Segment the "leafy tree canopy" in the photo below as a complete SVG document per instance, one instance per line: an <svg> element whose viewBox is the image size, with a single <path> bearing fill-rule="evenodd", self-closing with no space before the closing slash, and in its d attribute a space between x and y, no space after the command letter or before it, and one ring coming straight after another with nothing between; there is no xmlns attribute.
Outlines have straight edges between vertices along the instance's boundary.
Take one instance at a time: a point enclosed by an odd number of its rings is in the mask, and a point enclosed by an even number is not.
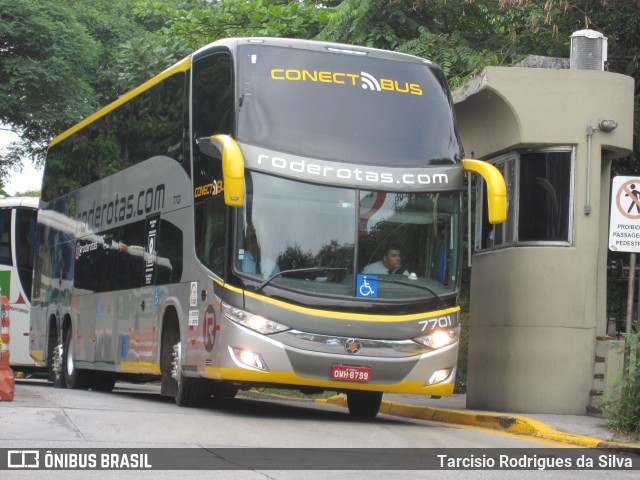
<svg viewBox="0 0 640 480"><path fill-rule="evenodd" d="M0 128L8 128L19 134L21 140L0 156L0 178L6 178L9 169L28 158L41 163L47 142L74 123L201 46L220 38L231 36L279 36L320 39L396 50L429 58L442 66L453 89L489 65L510 65L529 55L569 57L570 33L588 27L603 32L609 39L609 70L633 76L640 85L638 60L640 45L640 2L629 0L299 0L141 0L20 0L0 0ZM636 132L640 126L640 115L636 115Z"/></svg>
<svg viewBox="0 0 640 480"><path fill-rule="evenodd" d="M85 25L75 19L74 11L62 2L58 5L31 0L16 2L0 0L0 123L9 126L21 136L23 142L8 153L9 160L0 164L0 175L6 175L8 163L18 162L23 155L34 157L52 132L78 118L78 108L85 115L96 106L90 100L93 96L91 87L84 72L95 71L99 45L89 34ZM84 46L78 50L79 43Z"/></svg>
<svg viewBox="0 0 640 480"><path fill-rule="evenodd" d="M126 0L50 0L43 2L36 0L0 0L0 124L19 135L20 140L11 144L0 160L0 178L5 178L10 170L26 159L39 163L43 162L46 145L53 137L94 111L108 100L112 100L118 91L111 59L112 53L124 39L141 31L133 22L130 13L130 3Z"/></svg>

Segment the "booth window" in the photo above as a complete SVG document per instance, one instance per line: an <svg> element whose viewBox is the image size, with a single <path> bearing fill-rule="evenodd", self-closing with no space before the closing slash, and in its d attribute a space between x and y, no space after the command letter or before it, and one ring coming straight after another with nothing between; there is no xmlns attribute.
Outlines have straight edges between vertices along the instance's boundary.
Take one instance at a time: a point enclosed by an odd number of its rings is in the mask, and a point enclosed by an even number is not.
<svg viewBox="0 0 640 480"><path fill-rule="evenodd" d="M508 206L507 221L502 224L492 225L488 222L486 208L486 197L483 182L478 182L478 191L476 207L476 218L482 220L476 222L475 249L482 250L521 245L571 245L572 222L573 168L575 155L573 147L539 150L527 150L512 152L490 160L503 174L507 187L507 200Z"/></svg>

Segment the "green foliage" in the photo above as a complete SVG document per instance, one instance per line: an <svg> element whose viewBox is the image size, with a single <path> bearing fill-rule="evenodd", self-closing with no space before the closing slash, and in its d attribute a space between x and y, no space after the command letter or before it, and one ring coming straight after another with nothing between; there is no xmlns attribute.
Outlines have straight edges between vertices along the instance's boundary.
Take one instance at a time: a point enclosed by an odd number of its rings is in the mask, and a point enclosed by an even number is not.
<svg viewBox="0 0 640 480"><path fill-rule="evenodd" d="M93 94L89 79L85 72L94 72L99 53L99 43L90 36L85 25L78 21L73 8L63 1L53 2L0 0L0 103L0 123L12 126L22 136L22 143L11 147L2 160L1 174L6 175L9 166L20 163L24 155L33 159L41 158L44 145L54 131L58 131L94 109Z"/></svg>
<svg viewBox="0 0 640 480"><path fill-rule="evenodd" d="M418 26L411 18L405 8L404 2L380 0L345 0L328 14L328 20L327 27L318 35L318 39L386 49L397 49L404 39L411 38Z"/></svg>
<svg viewBox="0 0 640 480"><path fill-rule="evenodd" d="M455 88L461 85L471 77L477 74L486 66L498 64L498 57L490 51L475 51L456 31L448 36L433 34L421 27L419 37L409 41L400 46L397 50L430 59L437 63L443 70L449 81L450 88Z"/></svg>
<svg viewBox="0 0 640 480"><path fill-rule="evenodd" d="M12 144L0 158L0 177L5 179L12 166L21 164L27 158L38 163L43 162L46 145L52 138L123 92L117 88L111 57L123 39L138 36L139 29L131 20L129 0L49 0L45 2L34 0L0 0L0 114L0 122L20 135L20 140Z"/></svg>
<svg viewBox="0 0 640 480"><path fill-rule="evenodd" d="M640 331L625 335L627 345L626 356L628 365L624 376L616 386L616 390L620 397L619 399L607 401L602 407L603 411L608 414L608 419L607 423L608 427L615 431L626 434L630 434L640 438Z"/></svg>
<svg viewBox="0 0 640 480"><path fill-rule="evenodd" d="M27 190L23 192L17 192L12 196L17 197L33 197L37 198L40 197L40 190Z"/></svg>
<svg viewBox="0 0 640 480"><path fill-rule="evenodd" d="M147 79L196 49L218 39L230 37L251 36L263 36L311 38L318 34L327 18L327 10L310 1L256 0L196 1L184 2L174 5L147 0L136 2L132 13L147 30L144 34L121 45L116 61L119 66L119 81L129 89Z"/></svg>
<svg viewBox="0 0 640 480"><path fill-rule="evenodd" d="M605 32L609 39L609 70L634 76L639 82L638 57L640 10L638 3L621 0L375 0L179 0L47 0L0 1L0 122L20 134L21 140L0 158L0 178L5 178L11 166L29 158L41 161L46 143L73 123L174 63L192 51L216 39L232 36L277 36L320 39L396 50L429 58L441 65L454 89L489 65L510 65L529 54L568 57L570 35L575 30L588 27ZM638 163L632 157L631 168Z"/></svg>

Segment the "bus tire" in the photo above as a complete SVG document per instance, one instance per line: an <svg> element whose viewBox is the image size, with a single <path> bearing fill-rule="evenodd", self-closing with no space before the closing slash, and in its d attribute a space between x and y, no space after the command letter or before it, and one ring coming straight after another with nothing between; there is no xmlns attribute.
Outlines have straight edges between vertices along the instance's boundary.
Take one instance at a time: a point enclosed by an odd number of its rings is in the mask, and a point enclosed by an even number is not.
<svg viewBox="0 0 640 480"><path fill-rule="evenodd" d="M213 397L217 399L230 399L235 398L238 392L239 388L229 383L215 383L212 387Z"/></svg>
<svg viewBox="0 0 640 480"><path fill-rule="evenodd" d="M365 419L371 419L376 417L380 409L382 398L382 392L360 391L349 391L347 394L347 404L350 415L356 418Z"/></svg>
<svg viewBox="0 0 640 480"><path fill-rule="evenodd" d="M73 340L73 330L70 324L65 332L65 340L62 353L62 370L65 383L68 389L87 389L91 386L92 380L92 372L84 370L78 369L76 365L75 350L75 343Z"/></svg>
<svg viewBox="0 0 640 480"><path fill-rule="evenodd" d="M48 363L49 367L48 380L52 383L54 388L66 388L65 379L63 373L63 358L64 343L57 333L54 325L51 327L48 345Z"/></svg>
<svg viewBox="0 0 640 480"><path fill-rule="evenodd" d="M93 382L90 388L94 391L101 392L111 392L115 386L116 378L114 374L103 372L95 372Z"/></svg>
<svg viewBox="0 0 640 480"><path fill-rule="evenodd" d="M211 397L211 382L206 379L190 377L184 376L181 367L181 345L179 341L173 346L174 358L174 367L172 373L177 383L177 392L175 396L176 405L184 407L189 407L201 405Z"/></svg>
<svg viewBox="0 0 640 480"><path fill-rule="evenodd" d="M165 321L162 332L160 365L161 367L161 395L173 397L177 396L178 386L177 382L172 374L173 368L173 347L179 340L179 332L176 321Z"/></svg>
<svg viewBox="0 0 640 480"><path fill-rule="evenodd" d="M178 406L188 407L200 405L211 397L211 382L205 379L189 377L184 376L182 370L182 353L179 329L177 325L177 321L169 321L163 329L162 345L161 352L161 363L162 377L161 394L175 397L175 401Z"/></svg>

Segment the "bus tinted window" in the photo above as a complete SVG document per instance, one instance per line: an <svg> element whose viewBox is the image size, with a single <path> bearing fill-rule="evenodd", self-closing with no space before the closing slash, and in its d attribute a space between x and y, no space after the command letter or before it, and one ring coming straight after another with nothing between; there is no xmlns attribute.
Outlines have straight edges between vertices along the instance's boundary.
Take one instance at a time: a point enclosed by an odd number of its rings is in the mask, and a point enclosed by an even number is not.
<svg viewBox="0 0 640 480"><path fill-rule="evenodd" d="M183 150L184 122L185 73L181 72L168 78L91 123L73 135L52 146L48 153L41 198L48 201L90 184L137 163L157 155L169 156L182 163L188 169Z"/></svg>
<svg viewBox="0 0 640 480"><path fill-rule="evenodd" d="M200 202L195 205L195 228L196 254L201 261L219 275L223 275L225 248L225 212L226 208L222 195L219 195L204 202Z"/></svg>
<svg viewBox="0 0 640 480"><path fill-rule="evenodd" d="M227 134L231 133L234 104L231 70L231 63L229 55L224 53L217 53L197 60L193 66L193 121L194 137L198 138L223 133Z"/></svg>
<svg viewBox="0 0 640 480"><path fill-rule="evenodd" d="M34 248L36 224L37 211L29 209L17 209L16 212L17 217L16 222L16 258L18 269L19 278L25 293L30 301L32 281L32 273L34 257Z"/></svg>
<svg viewBox="0 0 640 480"><path fill-rule="evenodd" d="M246 206L237 211L238 232L234 268L243 276L268 278L278 273L283 273L270 281L271 285L324 295L383 299L416 299L455 292L458 287L460 209L460 196L459 192L441 193L395 193L375 191L359 191L292 182L272 176L253 172L247 175ZM369 275L370 280L377 282L375 295L361 295L356 289L357 283L362 281L362 275ZM398 264L381 269L392 246L398 256ZM315 269L327 270L291 272L296 269Z"/></svg>
<svg viewBox="0 0 640 480"><path fill-rule="evenodd" d="M243 142L301 155L331 160L373 165L422 166L432 163L453 163L460 153L449 96L440 70L425 63L404 62L332 53L247 45L240 49L240 101L238 139Z"/></svg>
<svg viewBox="0 0 640 480"><path fill-rule="evenodd" d="M93 235L77 241L74 286L87 292L101 292L140 288L146 286L147 262L151 260L145 249L146 245L145 221L139 221L108 231L101 235ZM155 284L166 284L179 281L182 274L182 255L183 245L182 232L174 225L162 219L160 223L158 245L155 257Z"/></svg>
<svg viewBox="0 0 640 480"><path fill-rule="evenodd" d="M11 240L11 209L2 209L0 212L0 264L12 265Z"/></svg>

